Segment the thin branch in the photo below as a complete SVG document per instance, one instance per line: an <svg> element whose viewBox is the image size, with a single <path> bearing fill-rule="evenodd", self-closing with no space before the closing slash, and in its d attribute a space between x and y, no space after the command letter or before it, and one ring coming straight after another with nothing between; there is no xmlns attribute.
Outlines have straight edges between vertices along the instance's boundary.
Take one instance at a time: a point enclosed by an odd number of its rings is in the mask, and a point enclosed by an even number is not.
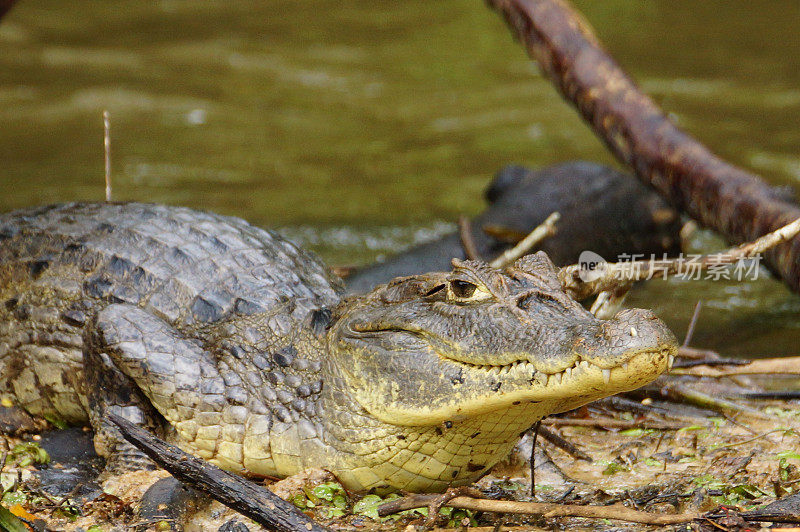
<svg viewBox="0 0 800 532"><path fill-rule="evenodd" d="M660 513L652 513L634 510L618 504L606 506L581 506L552 503L524 502L482 499L467 497L458 497L448 501L447 506L454 508L500 513L541 515L546 518L565 517L576 517L619 520L623 521L654 525L663 525L687 523L701 517L699 513L690 513L671 515ZM401 511L428 506L429 502L436 499L439 495L413 494L400 499L394 500L379 507L377 512L381 517Z"/></svg>
<svg viewBox="0 0 800 532"><path fill-rule="evenodd" d="M490 263L493 268L502 268L512 263L527 253L546 238L556 233L555 223L560 219L560 215L557 211L547 217L543 222L532 231L525 238L512 248L508 249Z"/></svg>
<svg viewBox="0 0 800 532"><path fill-rule="evenodd" d="M673 369L671 373L681 375L690 375L700 377L711 377L715 378L745 375L771 374L794 375L800 375L800 356L793 356L795 357L772 358L753 360L748 363L731 368L722 369L713 367L703 366L688 368L679 368Z"/></svg>
<svg viewBox="0 0 800 532"><path fill-rule="evenodd" d="M702 306L702 300L698 300L694 308L692 316L688 325L685 337L681 347L688 347L689 343L690 343L693 336Z"/></svg>
<svg viewBox="0 0 800 532"><path fill-rule="evenodd" d="M695 348L687 346L681 346L678 350L677 356L681 358L685 358L694 360L699 359L710 359L714 360L722 358L716 351L705 349Z"/></svg>
<svg viewBox="0 0 800 532"><path fill-rule="evenodd" d="M564 267L559 271L559 277L565 290L577 300L582 300L605 291L614 292L627 287L636 281L687 273L692 274L722 265L730 265L742 260L755 257L777 245L793 238L800 232L800 217L792 222L756 240L720 253L701 256L695 260L682 257L671 259L609 263L604 263L588 277L586 272L579 263Z"/></svg>
<svg viewBox="0 0 800 532"><path fill-rule="evenodd" d="M538 434L544 439L553 445L559 448L577 459L583 460L592 463L593 459L586 453L570 442L565 439L555 432L547 428L542 426L537 423L538 429Z"/></svg>
<svg viewBox="0 0 800 532"><path fill-rule="evenodd" d="M110 140L110 118L108 110L104 110L103 113L104 135L104 162L105 184L105 198L106 202L112 201L111 169Z"/></svg>
<svg viewBox="0 0 800 532"><path fill-rule="evenodd" d="M771 417L756 409L704 393L691 387L678 383L672 383L662 388L662 393L664 393L673 400L687 403L717 412L726 413L740 413L749 415L763 419L771 419Z"/></svg>
<svg viewBox="0 0 800 532"><path fill-rule="evenodd" d="M530 493L531 497L535 497L535 455L536 447L542 420L541 419L536 422L532 428L532 436L531 451L529 459L530 475L531 480Z"/></svg>
<svg viewBox="0 0 800 532"><path fill-rule="evenodd" d="M467 259L472 260L481 260L481 258L474 240L472 233L471 225L468 217L461 215L458 220L459 234L463 250Z"/></svg>
<svg viewBox="0 0 800 532"><path fill-rule="evenodd" d="M640 421L630 421L611 418L603 418L599 417L590 419L554 418L547 418L542 421L543 425L558 426L583 426L604 428L623 429L639 428L644 429L667 430L679 430L688 426L684 423L676 423L657 421L650 421L646 420Z"/></svg>
<svg viewBox="0 0 800 532"><path fill-rule="evenodd" d="M682 369L706 365L707 366L740 366L749 364L749 361L744 359L734 359L712 358L707 359L693 359L682 361L678 360L673 364L672 369Z"/></svg>

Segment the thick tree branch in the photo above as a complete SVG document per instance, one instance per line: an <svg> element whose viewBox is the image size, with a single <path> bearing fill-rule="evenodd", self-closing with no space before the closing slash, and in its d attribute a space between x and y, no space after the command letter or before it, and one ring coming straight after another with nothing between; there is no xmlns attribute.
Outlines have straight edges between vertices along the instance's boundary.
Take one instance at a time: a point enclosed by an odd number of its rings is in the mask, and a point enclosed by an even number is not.
<svg viewBox="0 0 800 532"><path fill-rule="evenodd" d="M5 14L9 11L14 4L15 4L16 0L0 0L0 19L2 19Z"/></svg>
<svg viewBox="0 0 800 532"><path fill-rule="evenodd" d="M165 443L138 426L110 412L107 417L119 430L125 439L149 456L154 462L168 471L177 479L205 493L227 506L247 516L268 529L289 532L325 532L330 530L314 522L293 505L255 483L223 470L209 463L194 457L169 444Z"/></svg>
<svg viewBox="0 0 800 532"><path fill-rule="evenodd" d="M665 198L703 224L718 231L734 243L751 241L800 217L800 207L776 196L772 188L757 176L723 161L696 140L676 127L650 98L646 96L603 49L584 20L564 0L488 0L490 5L503 14L513 31L564 97L574 105L619 160L633 168L640 179L656 188ZM800 238L795 237L791 242L779 245L767 253L767 263L796 291L800 291Z"/></svg>

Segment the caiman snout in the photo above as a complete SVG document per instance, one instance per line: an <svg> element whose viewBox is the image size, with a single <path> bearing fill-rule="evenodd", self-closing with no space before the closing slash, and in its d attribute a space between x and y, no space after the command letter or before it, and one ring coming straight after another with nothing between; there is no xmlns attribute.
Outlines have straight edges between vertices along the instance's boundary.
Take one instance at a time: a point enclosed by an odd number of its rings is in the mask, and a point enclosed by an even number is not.
<svg viewBox="0 0 800 532"><path fill-rule="evenodd" d="M673 334L668 328L651 310L641 309L627 309L618 313L613 319L602 322L601 327L607 343L607 358L612 362L615 357L629 357L636 352L653 351L658 351L671 346L675 346L676 340Z"/></svg>
<svg viewBox="0 0 800 532"><path fill-rule="evenodd" d="M651 380L671 367L677 348L676 338L663 322L650 310L636 309L628 309L618 313L614 318L600 322L595 334L584 336L577 341L576 350L581 359L600 369L603 384L618 391L635 388Z"/></svg>

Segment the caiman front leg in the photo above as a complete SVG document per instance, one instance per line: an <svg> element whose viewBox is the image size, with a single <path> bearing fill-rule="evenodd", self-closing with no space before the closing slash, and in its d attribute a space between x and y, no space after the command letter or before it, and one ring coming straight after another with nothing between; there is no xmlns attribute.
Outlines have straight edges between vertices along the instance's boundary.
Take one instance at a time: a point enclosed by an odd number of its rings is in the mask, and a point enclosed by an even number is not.
<svg viewBox="0 0 800 532"><path fill-rule="evenodd" d="M84 355L87 377L90 420L95 432L95 445L99 453L108 459L107 471L139 469L150 464L148 459L124 440L105 419L105 413L111 411L164 436L176 429L189 450L208 460L216 455L220 444L221 412L226 403L224 395L225 387L211 356L197 341L186 337L168 323L153 314L133 305L115 304L106 308L98 314L89 332Z"/></svg>

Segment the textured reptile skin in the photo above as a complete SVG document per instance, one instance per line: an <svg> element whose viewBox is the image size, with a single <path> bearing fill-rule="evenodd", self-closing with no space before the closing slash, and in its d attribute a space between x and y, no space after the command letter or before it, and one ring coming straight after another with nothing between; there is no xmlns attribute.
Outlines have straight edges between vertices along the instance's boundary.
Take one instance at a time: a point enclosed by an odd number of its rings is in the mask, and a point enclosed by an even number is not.
<svg viewBox="0 0 800 532"><path fill-rule="evenodd" d="M318 376L320 351L299 354L293 344L310 345L296 340L312 310L337 303L340 284L316 258L273 234L237 219L181 208L141 204L67 204L16 212L0 217L0 370L4 387L30 412L56 416L70 422L80 422L96 411L89 402L115 406L137 423L153 417L140 404L150 402L174 424L181 441L195 444L199 456L242 464L242 446L263 446L259 441L244 440L245 424L270 426L272 416L285 422L298 422L301 417L312 416L321 386ZM90 371L87 379L83 378L83 341L98 348L86 352L95 359L90 368L117 366L125 375L115 381L108 371ZM108 455L119 442L98 442ZM120 399L116 389L122 384L127 391ZM251 454L268 461L263 450ZM138 389L125 381L131 378L139 385ZM244 341L228 341L238 334Z"/></svg>
<svg viewBox="0 0 800 532"><path fill-rule="evenodd" d="M665 370L675 349L674 337L649 311L623 311L615 320L599 321L563 292L554 267L543 253L528 256L503 272L476 262L458 262L453 271L398 279L359 298L341 299L341 284L316 258L277 236L240 220L183 208L137 204L68 204L14 212L0 216L0 390L32 413L79 423L89 420L95 431L95 448L108 459L108 469L141 467L143 458L105 423L103 414L112 410L173 440L195 454L241 474L286 476L312 466L330 468L349 489L441 490L473 481L506 455L522 432L542 416L647 383Z"/></svg>

